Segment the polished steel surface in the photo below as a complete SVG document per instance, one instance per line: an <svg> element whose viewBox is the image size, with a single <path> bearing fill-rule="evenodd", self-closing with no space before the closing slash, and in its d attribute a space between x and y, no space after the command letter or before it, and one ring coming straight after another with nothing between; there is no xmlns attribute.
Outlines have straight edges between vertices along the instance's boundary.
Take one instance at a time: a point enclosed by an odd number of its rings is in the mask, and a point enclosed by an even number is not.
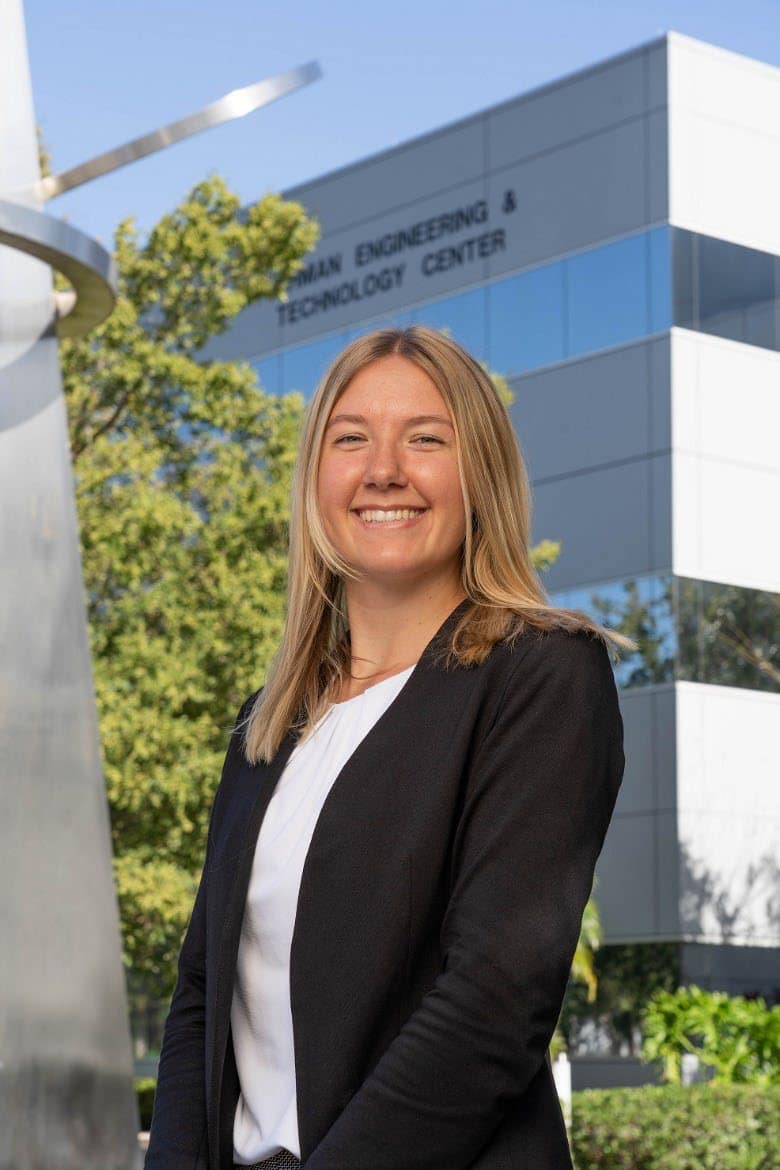
<svg viewBox="0 0 780 1170"><path fill-rule="evenodd" d="M99 274L98 300L111 282L104 252L61 223L45 224L31 195L25 204L3 209L0 249L0 1170L134 1170L139 1164L137 1109L132 1081L132 1058L112 868L108 808L103 777L65 405L61 382L49 261L54 250L80 290L79 313L96 312L83 270ZM38 178L37 144L20 0L2 0L0 7L0 192L32 187Z"/></svg>
<svg viewBox="0 0 780 1170"><path fill-rule="evenodd" d="M57 314L56 331L60 337L75 337L84 334L108 316L116 301L116 272L113 258L98 242L68 224L33 208L0 199L0 243L32 256L60 272L68 279L73 287L75 298L60 298L52 303L63 307Z"/></svg>
<svg viewBox="0 0 780 1170"><path fill-rule="evenodd" d="M322 75L318 62L310 62L304 65L233 91L194 113L93 158L61 174L42 178L35 188L38 197L47 200L172 144L227 121L244 116L318 79Z"/></svg>
<svg viewBox="0 0 780 1170"><path fill-rule="evenodd" d="M1 0L0 5L0 339L0 951L0 1170L139 1170L138 1120L112 863L109 818L101 758L65 403L62 391L57 338L81 335L109 315L117 293L113 259L99 244L71 226L41 213L42 201L190 135L268 104L321 75L314 63L236 91L191 116L52 178L41 181L21 0ZM53 293L51 267L69 279L73 292Z"/></svg>

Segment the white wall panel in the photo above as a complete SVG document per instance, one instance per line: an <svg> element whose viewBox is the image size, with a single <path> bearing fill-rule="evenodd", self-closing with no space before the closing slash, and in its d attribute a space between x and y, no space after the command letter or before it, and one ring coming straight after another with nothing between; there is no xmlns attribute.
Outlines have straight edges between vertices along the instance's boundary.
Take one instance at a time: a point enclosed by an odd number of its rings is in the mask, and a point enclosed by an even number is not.
<svg viewBox="0 0 780 1170"><path fill-rule="evenodd" d="M778 898L778 841L780 837L780 818L761 818L744 811L740 817L681 813L679 819L681 879L680 900L680 926L682 937L694 941L735 945L780 945L776 906Z"/></svg>
<svg viewBox="0 0 780 1170"><path fill-rule="evenodd" d="M687 813L766 817L780 817L780 772L778 766L778 730L780 726L780 694L734 687L718 686L683 681L677 683L677 717L676 726L679 808ZM780 836L775 843L780 856Z"/></svg>
<svg viewBox="0 0 780 1170"><path fill-rule="evenodd" d="M711 459L723 460L776 471L780 469L780 354L747 344L675 328L671 335L672 389L672 437L675 450Z"/></svg>
<svg viewBox="0 0 780 1170"><path fill-rule="evenodd" d="M668 37L670 99L695 115L718 120L776 137L780 134L778 123L778 106L780 102L780 69L772 65L675 32L669 32Z"/></svg>
<svg viewBox="0 0 780 1170"><path fill-rule="evenodd" d="M669 105L670 221L677 226L780 255L780 119L780 69L674 34L669 34Z"/></svg>
<svg viewBox="0 0 780 1170"><path fill-rule="evenodd" d="M780 473L678 452L673 455L674 533L673 542L673 565L675 574L780 593L780 560L776 536L777 518L780 513Z"/></svg>
<svg viewBox="0 0 780 1170"><path fill-rule="evenodd" d="M677 716L676 727L681 877L681 916L684 936L699 941L764 945L780 943L780 924L777 910L780 897L780 787L778 783L777 730L780 725L780 695L742 689L683 682L677 684Z"/></svg>
<svg viewBox="0 0 780 1170"><path fill-rule="evenodd" d="M778 463L778 436L780 432L780 355L753 346L674 328L671 338L674 549L674 571L681 575L780 592L780 551L775 534L780 507L780 467Z"/></svg>

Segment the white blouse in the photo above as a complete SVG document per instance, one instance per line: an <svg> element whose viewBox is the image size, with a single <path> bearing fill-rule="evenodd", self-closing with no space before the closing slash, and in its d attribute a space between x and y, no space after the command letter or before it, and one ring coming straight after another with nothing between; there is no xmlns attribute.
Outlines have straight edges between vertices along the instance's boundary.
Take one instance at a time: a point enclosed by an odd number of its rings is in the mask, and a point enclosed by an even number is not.
<svg viewBox="0 0 780 1170"><path fill-rule="evenodd" d="M338 704L331 704L306 741L295 745L269 802L258 836L242 925L231 1011L232 1038L241 1089L233 1129L234 1163L250 1165L283 1148L300 1157L289 975L290 951L303 866L318 817L331 786L360 742L401 690L414 669L414 665L371 686L361 694Z"/></svg>

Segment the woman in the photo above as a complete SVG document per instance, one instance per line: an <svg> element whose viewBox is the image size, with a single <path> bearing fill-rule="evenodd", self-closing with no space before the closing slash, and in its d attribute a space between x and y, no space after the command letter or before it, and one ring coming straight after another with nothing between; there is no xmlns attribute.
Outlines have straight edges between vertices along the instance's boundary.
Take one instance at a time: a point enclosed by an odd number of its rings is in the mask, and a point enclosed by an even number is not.
<svg viewBox="0 0 780 1170"><path fill-rule="evenodd" d="M562 1170L572 1164L548 1054L593 877L623 775L622 724L607 644L634 645L578 612L550 607L529 556L530 496L526 471L506 408L482 367L454 342L430 329L378 330L354 341L333 362L307 410L292 492L287 626L266 682L239 710L213 806L204 869L179 962L179 974L165 1028L146 1170L229 1170L233 1165L331 1170Z"/></svg>

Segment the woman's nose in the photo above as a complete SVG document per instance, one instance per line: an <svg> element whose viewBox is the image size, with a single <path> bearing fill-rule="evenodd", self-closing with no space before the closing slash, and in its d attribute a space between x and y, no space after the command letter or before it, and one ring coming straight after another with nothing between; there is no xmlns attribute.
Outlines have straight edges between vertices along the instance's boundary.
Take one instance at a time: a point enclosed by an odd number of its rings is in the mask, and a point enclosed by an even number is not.
<svg viewBox="0 0 780 1170"><path fill-rule="evenodd" d="M375 444L369 451L367 456L363 479L364 483L375 483L383 485L390 482L406 482L406 477L402 464L402 460L395 444L387 442Z"/></svg>

